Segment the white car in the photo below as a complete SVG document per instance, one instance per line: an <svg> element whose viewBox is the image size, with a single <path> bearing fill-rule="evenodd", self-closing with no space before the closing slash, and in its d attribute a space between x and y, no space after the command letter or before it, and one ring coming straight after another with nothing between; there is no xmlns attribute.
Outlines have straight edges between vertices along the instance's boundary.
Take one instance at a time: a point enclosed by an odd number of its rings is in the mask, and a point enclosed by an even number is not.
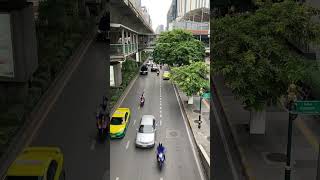
<svg viewBox="0 0 320 180"><path fill-rule="evenodd" d="M154 116L152 115L143 115L143 118L142 116L141 120L138 130L137 128L136 143L135 141L136 147L147 148L154 147L155 143L156 135L156 121Z"/></svg>

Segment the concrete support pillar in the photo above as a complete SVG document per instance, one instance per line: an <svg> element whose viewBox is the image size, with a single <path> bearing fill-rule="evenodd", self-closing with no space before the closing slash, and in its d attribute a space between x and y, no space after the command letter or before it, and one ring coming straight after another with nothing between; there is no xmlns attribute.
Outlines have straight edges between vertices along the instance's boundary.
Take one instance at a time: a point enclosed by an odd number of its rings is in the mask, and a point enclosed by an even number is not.
<svg viewBox="0 0 320 180"><path fill-rule="evenodd" d="M140 52L138 50L136 53L136 62L140 62Z"/></svg>
<svg viewBox="0 0 320 180"><path fill-rule="evenodd" d="M114 86L117 87L121 86L122 82L122 78L121 65L119 62L114 63L110 64L110 86Z"/></svg>
<svg viewBox="0 0 320 180"><path fill-rule="evenodd" d="M124 30L125 29L121 29L121 40L123 52L124 55L125 53L125 42L124 37L125 39Z"/></svg>
<svg viewBox="0 0 320 180"><path fill-rule="evenodd" d="M136 34L136 45L137 51L139 48L139 44L138 46L139 43L138 34ZM141 59L141 58L140 57L140 59Z"/></svg>

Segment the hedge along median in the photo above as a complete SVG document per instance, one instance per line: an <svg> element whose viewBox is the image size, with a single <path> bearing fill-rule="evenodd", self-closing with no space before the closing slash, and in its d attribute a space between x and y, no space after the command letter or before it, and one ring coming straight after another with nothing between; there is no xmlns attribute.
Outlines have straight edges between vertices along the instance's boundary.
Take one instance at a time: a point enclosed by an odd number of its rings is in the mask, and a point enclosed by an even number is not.
<svg viewBox="0 0 320 180"><path fill-rule="evenodd" d="M6 108L1 110L0 117L0 156L4 153L13 138L24 123L26 115L33 111L41 98L57 77L74 52L80 45L86 34L94 28L94 18L87 18L81 15L81 9L78 9L77 2L67 2L59 1L58 3L50 0L46 1L40 2L39 7L39 15L37 20L35 20L38 46L38 68L29 81L28 95L25 103L17 102L14 104L8 104Z"/></svg>

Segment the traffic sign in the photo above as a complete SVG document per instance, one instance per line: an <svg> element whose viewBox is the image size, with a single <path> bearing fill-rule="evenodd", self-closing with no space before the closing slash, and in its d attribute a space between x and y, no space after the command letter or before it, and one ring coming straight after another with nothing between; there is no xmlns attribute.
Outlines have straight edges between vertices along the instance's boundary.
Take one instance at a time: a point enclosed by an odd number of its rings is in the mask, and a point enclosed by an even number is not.
<svg viewBox="0 0 320 180"><path fill-rule="evenodd" d="M294 112L292 113L305 114L320 114L320 101L296 101L295 104L295 109L291 110Z"/></svg>
<svg viewBox="0 0 320 180"><path fill-rule="evenodd" d="M203 93L202 98L206 99L210 99L210 93Z"/></svg>

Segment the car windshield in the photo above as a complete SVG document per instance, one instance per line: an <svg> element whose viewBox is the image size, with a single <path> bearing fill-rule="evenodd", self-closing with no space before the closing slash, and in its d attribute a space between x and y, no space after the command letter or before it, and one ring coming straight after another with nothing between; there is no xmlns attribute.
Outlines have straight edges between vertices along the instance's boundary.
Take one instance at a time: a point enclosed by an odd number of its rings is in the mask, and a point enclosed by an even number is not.
<svg viewBox="0 0 320 180"><path fill-rule="evenodd" d="M7 176L5 180L43 180L43 177L39 176Z"/></svg>
<svg viewBox="0 0 320 180"><path fill-rule="evenodd" d="M152 125L140 125L139 129L139 133L153 133L153 129Z"/></svg>
<svg viewBox="0 0 320 180"><path fill-rule="evenodd" d="M122 123L122 118L120 117L112 117L111 121L111 125L121 125Z"/></svg>

